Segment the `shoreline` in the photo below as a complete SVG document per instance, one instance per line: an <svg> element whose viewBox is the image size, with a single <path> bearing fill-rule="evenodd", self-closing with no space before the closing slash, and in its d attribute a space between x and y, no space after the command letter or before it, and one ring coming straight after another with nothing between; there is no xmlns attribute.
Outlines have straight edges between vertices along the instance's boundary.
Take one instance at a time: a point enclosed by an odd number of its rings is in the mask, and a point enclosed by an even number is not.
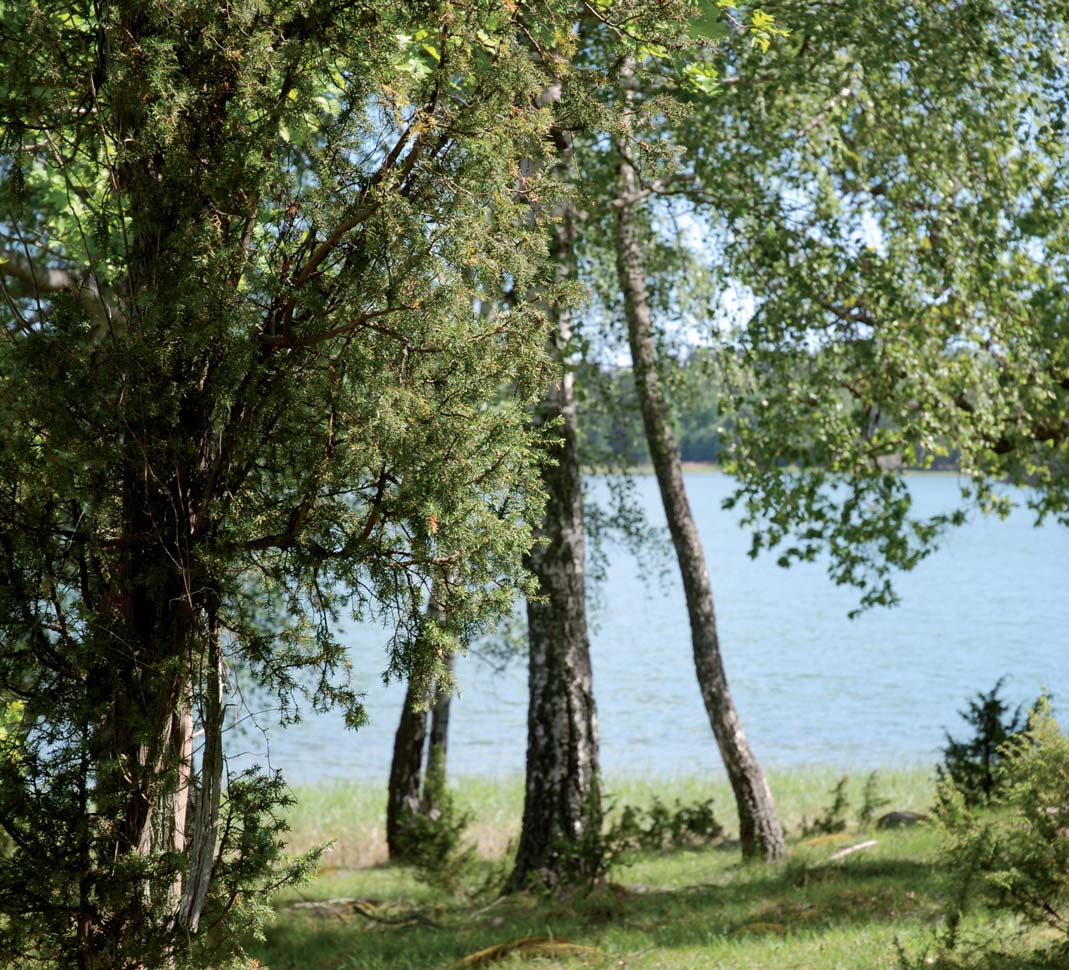
<svg viewBox="0 0 1069 970"><path fill-rule="evenodd" d="M728 475L719 462L685 461L681 463L683 473L700 475L717 474ZM960 469L950 468L927 469L915 467L892 469L910 477L914 476L959 477L963 474ZM628 466L625 470L625 474L654 476L655 472L651 463L642 465ZM609 474L603 470L585 468L582 474L586 476L603 477Z"/></svg>
<svg viewBox="0 0 1069 970"><path fill-rule="evenodd" d="M286 813L291 828L290 851L301 852L326 842L332 843L321 858L324 869L362 869L381 865L386 859L384 821L386 797L386 778L375 781L355 780L290 786L297 803ZM839 769L819 766L807 769L767 769L766 774L785 830L796 833L805 818L814 818L829 806L833 785L846 774L851 816L858 810L866 779L875 770L879 794L889 800L885 810L926 811L935 792L935 762L894 767ZM508 851L518 833L523 804L523 776L517 775L497 779L468 775L448 779L458 807L472 816L467 835L481 858L499 861ZM668 806L712 800L714 812L728 834L737 826L733 796L726 778L679 774L667 777L633 774L606 776L602 783L609 817L630 805L648 807L656 798Z"/></svg>

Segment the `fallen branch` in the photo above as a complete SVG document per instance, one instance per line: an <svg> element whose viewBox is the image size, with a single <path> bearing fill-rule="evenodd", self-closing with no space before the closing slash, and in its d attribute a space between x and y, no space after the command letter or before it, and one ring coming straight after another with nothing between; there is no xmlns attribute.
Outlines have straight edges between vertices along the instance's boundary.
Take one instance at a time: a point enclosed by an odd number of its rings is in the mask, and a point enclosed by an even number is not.
<svg viewBox="0 0 1069 970"><path fill-rule="evenodd" d="M349 914L360 915L366 919L388 925L398 926L413 923L420 923L438 929L444 927L421 912L416 911L395 916L383 915L377 912L378 905L374 900L353 898L332 898L324 900L306 900L289 904L286 908L292 910L302 910L321 917L335 916L339 918Z"/></svg>
<svg viewBox="0 0 1069 970"><path fill-rule="evenodd" d="M453 970L462 970L495 962L513 954L519 954L530 957L565 958L586 956L591 957L604 955L601 951L594 947L571 943L567 941L544 936L530 937L495 945L473 953L454 964Z"/></svg>
<svg viewBox="0 0 1069 970"><path fill-rule="evenodd" d="M844 848L837 851L827 858L825 864L838 861L856 852L873 847L879 843L873 839Z"/></svg>

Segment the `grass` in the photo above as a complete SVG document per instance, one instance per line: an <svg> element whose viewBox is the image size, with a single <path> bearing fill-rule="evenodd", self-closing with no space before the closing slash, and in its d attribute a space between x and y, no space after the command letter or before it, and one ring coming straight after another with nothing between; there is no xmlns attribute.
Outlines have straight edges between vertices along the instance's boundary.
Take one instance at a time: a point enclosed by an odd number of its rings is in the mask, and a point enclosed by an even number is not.
<svg viewBox="0 0 1069 970"><path fill-rule="evenodd" d="M324 869L350 869L379 865L387 860L384 826L385 784L349 782L293 788L297 803L290 812L291 848L296 853L330 841L322 860ZM474 816L470 834L482 858L499 859L517 837L523 802L523 778L491 779L475 776L454 780L457 805ZM655 796L669 804L678 799L687 803L712 798L720 820L728 827L734 815L732 795L726 779L710 779L691 776L664 778L621 776L605 781L609 804L648 806ZM800 828L803 818L814 818L829 802L829 791L845 772L825 768L771 772L769 779L784 825L789 829ZM895 809L923 811L932 799L933 773L929 767L879 771L879 789ZM866 771L850 772L851 805L859 809Z"/></svg>
<svg viewBox="0 0 1069 970"><path fill-rule="evenodd" d="M448 967L486 947L537 935L571 941L594 949L549 957L514 952L491 965L503 968L581 967L656 970L789 970L892 970L899 966L895 942L920 960L942 912L945 878L939 866L938 835L928 828L801 839L798 833L803 816L811 818L827 806L835 771L773 773L771 783L791 835L791 860L784 866L740 865L736 852L718 848L639 856L613 873L613 882L586 895L454 898L417 883L409 869L382 864L381 790L358 784L300 790L292 817L294 849L332 835L337 841L313 884L281 895L267 940L248 949L269 970L417 970ZM514 833L522 798L520 782L467 779L458 784L457 799L475 815L473 831L481 851L483 874L503 873L503 850ZM616 804L713 798L723 822L733 819L726 785L693 778L658 780L630 778L608 784ZM928 770L882 771L881 793L891 798L890 808L923 811L931 801L932 781ZM1011 939L1009 927L978 916L966 924L967 932ZM838 847L875 837L878 845L831 864L827 859ZM1011 947L1005 970L1051 966ZM865 775L859 772L849 786L855 813Z"/></svg>

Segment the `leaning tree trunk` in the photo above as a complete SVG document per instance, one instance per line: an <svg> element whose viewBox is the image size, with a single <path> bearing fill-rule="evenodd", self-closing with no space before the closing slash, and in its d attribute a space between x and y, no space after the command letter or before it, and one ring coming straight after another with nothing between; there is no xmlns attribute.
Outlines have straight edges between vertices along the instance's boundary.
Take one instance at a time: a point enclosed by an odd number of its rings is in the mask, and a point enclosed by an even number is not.
<svg viewBox="0 0 1069 970"><path fill-rule="evenodd" d="M626 143L619 145L619 194L617 200L617 270L624 303L635 382L647 440L684 585L697 677L705 706L737 802L743 857L776 860L785 856L784 836L768 784L745 736L728 687L720 651L711 586L702 546L686 495L680 459L656 363L656 354L640 229L635 213L635 203L640 194L636 173Z"/></svg>
<svg viewBox="0 0 1069 970"><path fill-rule="evenodd" d="M528 567L538 581L540 598L528 600L529 662L529 704L525 802L517 859L507 887L514 890L535 884L552 885L570 877L569 847L600 821L597 721L593 692L585 604L583 496L577 442L577 414L574 381L565 360L572 328L567 310L555 304L548 309L555 325L550 347L562 374L547 392L535 420L540 425L550 424L553 441L541 472L548 501L537 544L528 557ZM565 207L552 240L559 282L574 276L574 211Z"/></svg>

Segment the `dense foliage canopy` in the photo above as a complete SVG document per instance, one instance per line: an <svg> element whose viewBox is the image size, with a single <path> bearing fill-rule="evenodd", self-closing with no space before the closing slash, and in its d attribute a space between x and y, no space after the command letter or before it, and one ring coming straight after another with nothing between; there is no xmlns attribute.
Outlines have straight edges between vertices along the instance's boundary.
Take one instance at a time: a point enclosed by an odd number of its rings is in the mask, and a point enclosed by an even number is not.
<svg viewBox="0 0 1069 970"><path fill-rule="evenodd" d="M357 681L334 634L339 614L392 615L402 624L386 666L424 678L440 670L451 643L418 610L430 581L458 634L512 602L538 501L525 408L544 382L542 312L521 296L543 282L544 234L536 198L553 199L551 179L520 162L553 150L544 90L563 85L562 102L580 112L585 88L535 51L572 43L571 4L300 2L45 2L0 4L1 341L0 346L0 695L25 700L20 726L0 741L0 824L15 845L0 874L0 964L35 958L95 967L158 966L233 947L236 929L258 919L258 893L301 873L304 862L278 869L280 779L259 770L229 776L222 750L224 723L247 716L246 702L291 719L302 690L319 708L340 701L353 724L362 718ZM519 296L508 309L480 312L506 279Z"/></svg>

